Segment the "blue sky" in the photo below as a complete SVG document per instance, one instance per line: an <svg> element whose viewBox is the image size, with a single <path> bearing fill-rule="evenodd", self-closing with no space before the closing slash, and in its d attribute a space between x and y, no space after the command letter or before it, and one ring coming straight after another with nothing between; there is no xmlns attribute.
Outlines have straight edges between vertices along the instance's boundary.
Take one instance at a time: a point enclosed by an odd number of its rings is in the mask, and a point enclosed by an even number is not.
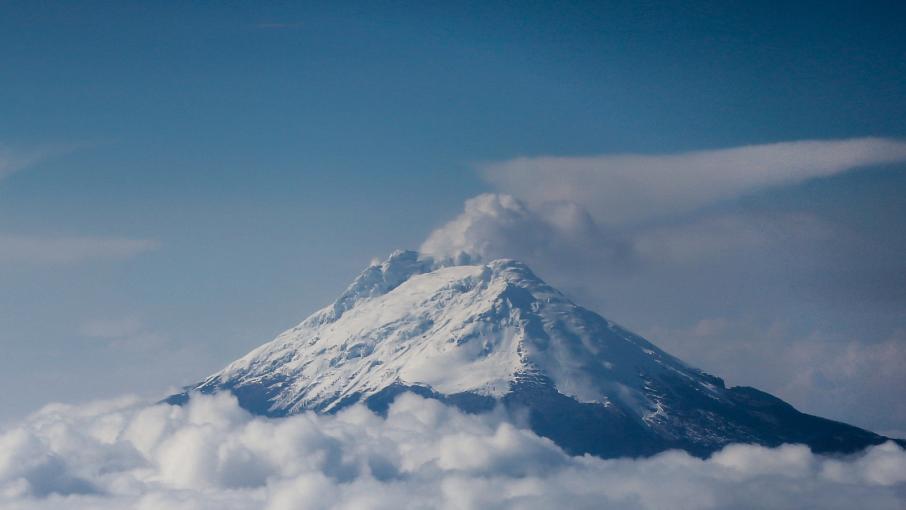
<svg viewBox="0 0 906 510"><path fill-rule="evenodd" d="M696 3L568 2L347 3L231 2L5 2L0 3L0 262L0 385L17 389L0 412L0 420L23 414L50 400L77 401L129 392L154 393L201 378L332 300L369 261L400 247L417 248L432 231L461 213L465 199L490 191L515 192L487 180L480 168L519 157L666 154L792 141L906 137L906 8L899 2ZM877 429L906 430L906 404L897 396L877 396L898 377L867 381L873 359L906 354L902 264L905 177L897 161L724 197L659 221L683 225L719 210L750 219L797 212L821 220L826 236L785 252L767 246L753 262L742 255L697 261L694 269L649 263L625 278L601 277L612 288L569 288L577 278L548 268L544 276L692 362L743 384L765 385L809 411L834 411L820 396L828 375L820 372L798 383L796 365L776 374L759 365L748 372L731 361L789 346L800 359L851 369L846 359L868 360L851 378L828 382L850 401L833 416ZM699 333L721 323L713 335L728 352L717 357Z"/></svg>

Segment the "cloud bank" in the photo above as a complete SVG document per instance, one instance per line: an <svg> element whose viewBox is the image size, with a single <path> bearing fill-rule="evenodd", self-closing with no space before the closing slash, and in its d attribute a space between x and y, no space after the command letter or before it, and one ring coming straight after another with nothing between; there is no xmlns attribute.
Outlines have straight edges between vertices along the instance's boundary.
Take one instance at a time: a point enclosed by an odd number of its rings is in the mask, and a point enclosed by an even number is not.
<svg viewBox="0 0 906 510"><path fill-rule="evenodd" d="M536 205L554 201L569 201L581 205L601 223L615 224L646 220L672 214L686 213L711 203L734 198L766 187L791 184L812 178L832 175L854 168L906 161L906 141L881 138L856 138L841 140L788 142L662 155L641 155L635 154L582 157L524 157L486 165L482 170L484 177L500 190Z"/></svg>
<svg viewBox="0 0 906 510"><path fill-rule="evenodd" d="M704 461L674 450L651 458L607 460L568 456L549 441L501 420L496 414L468 415L409 393L398 398L384 419L358 406L334 416L299 415L283 419L255 418L239 408L232 395L197 396L185 407L143 406L130 398L79 406L51 405L0 435L0 506L7 509L247 509L292 510L342 508L545 509L554 507L637 509L696 508L751 508L900 509L906 492L906 452L891 442L850 458L816 456L803 446L785 445L775 449L733 444Z"/></svg>

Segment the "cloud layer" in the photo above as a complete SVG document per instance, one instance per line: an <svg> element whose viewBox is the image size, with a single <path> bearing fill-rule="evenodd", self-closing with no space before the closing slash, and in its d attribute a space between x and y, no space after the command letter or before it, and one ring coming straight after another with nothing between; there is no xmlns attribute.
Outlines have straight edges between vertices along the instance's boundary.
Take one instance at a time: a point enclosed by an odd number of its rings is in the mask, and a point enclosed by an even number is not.
<svg viewBox="0 0 906 510"><path fill-rule="evenodd" d="M877 446L853 458L837 459L814 455L804 446L786 445L775 449L733 444L704 461L674 450L648 459L602 460L594 457L569 457L549 441L501 420L498 415L466 415L430 400L407 394L397 398L385 419L357 406L336 416L299 415L284 419L255 418L238 407L232 396L196 397L184 408L159 405L148 408L128 399L77 406L51 405L0 435L0 507L11 509L241 509L296 510L330 508L444 508L451 509L526 508L593 508L644 509L679 508L901 508L906 488L906 453L893 443Z"/></svg>
<svg viewBox="0 0 906 510"><path fill-rule="evenodd" d="M672 214L686 213L711 203L732 198L767 187L794 183L811 178L833 175L853 168L906 161L906 141L873 137L829 141L798 141L664 155L611 155L584 157L542 157L520 158L486 165L483 169L484 177L499 189L534 205L555 201L570 201L583 206L601 223L616 224L646 220Z"/></svg>

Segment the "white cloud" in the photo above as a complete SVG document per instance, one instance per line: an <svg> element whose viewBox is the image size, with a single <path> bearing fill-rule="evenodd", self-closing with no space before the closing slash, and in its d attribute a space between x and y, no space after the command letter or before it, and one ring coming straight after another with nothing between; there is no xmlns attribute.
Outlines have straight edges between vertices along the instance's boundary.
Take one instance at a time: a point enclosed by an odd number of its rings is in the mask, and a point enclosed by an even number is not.
<svg viewBox="0 0 906 510"><path fill-rule="evenodd" d="M580 157L526 157L485 165L483 176L501 191L516 196L534 206L552 201L571 201L583 206L597 221L608 224L620 224L688 212L717 201L729 199L770 186L789 184L812 178L832 175L857 167L906 161L906 141L873 137L840 140L788 142L662 155L641 155L635 154Z"/></svg>
<svg viewBox="0 0 906 510"><path fill-rule="evenodd" d="M817 456L803 446L787 445L775 449L733 444L704 461L674 450L648 459L604 460L592 457L569 457L547 440L501 420L497 415L466 415L436 402L408 394L398 397L385 419L357 406L336 416L298 415L283 419L255 418L239 408L232 396L196 397L185 407L158 406L144 407L129 399L78 406L50 405L15 427L0 433L0 507L12 509L47 509L56 508L215 509L440 508L444 509L513 508L597 508L640 509L683 508L901 508L906 482L906 451L891 443L871 448L861 455L845 459Z"/></svg>
<svg viewBox="0 0 906 510"><path fill-rule="evenodd" d="M579 273L582 278L594 277L598 274L624 270L630 267L698 262L744 251L775 250L778 245L793 246L816 242L839 241L847 234L807 212L759 214L729 214L709 215L667 223L653 224L637 229L610 229L599 224L582 206L572 202L549 202L533 207L508 194L483 194L467 200L460 215L432 232L420 247L420 251L441 258L488 260L515 257L546 273L559 277L569 273Z"/></svg>
<svg viewBox="0 0 906 510"><path fill-rule="evenodd" d="M129 258L159 248L159 242L147 239L139 239L75 236L48 237L0 234L0 263L19 263L53 265L62 265L95 260L113 260Z"/></svg>
<svg viewBox="0 0 906 510"><path fill-rule="evenodd" d="M517 258L538 268L553 263L561 264L577 258L614 262L629 248L616 234L603 229L579 206L568 202L549 203L537 208L531 208L512 196L499 194L483 194L466 201L463 213L430 234L420 248L421 252L444 258L474 259Z"/></svg>

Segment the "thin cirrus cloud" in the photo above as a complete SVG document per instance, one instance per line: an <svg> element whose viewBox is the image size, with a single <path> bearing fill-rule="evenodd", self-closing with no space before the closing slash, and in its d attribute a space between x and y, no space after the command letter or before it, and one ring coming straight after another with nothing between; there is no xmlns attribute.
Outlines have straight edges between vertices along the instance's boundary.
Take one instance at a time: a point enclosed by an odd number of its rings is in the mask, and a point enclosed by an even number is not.
<svg viewBox="0 0 906 510"><path fill-rule="evenodd" d="M126 259L158 248L160 244L157 240L110 237L80 236L48 236L0 233L0 264L18 263L48 265L63 265L98 260L117 260ZM0 146L0 180L26 168L43 159L52 153L70 149L67 145L51 149L27 151L13 151Z"/></svg>
<svg viewBox="0 0 906 510"><path fill-rule="evenodd" d="M855 138L840 140L787 142L663 155L624 154L581 157L523 157L482 166L483 177L494 186L533 205L547 202L572 201L584 207L600 222L610 224L628 223L688 212L711 203L736 197L771 186L791 184L812 178L833 175L854 168L906 161L906 142L894 139L878 138Z"/></svg>
<svg viewBox="0 0 906 510"><path fill-rule="evenodd" d="M158 248L160 244L157 240L108 237L74 236L41 236L0 234L0 263L16 263L50 265L63 265L98 260L120 260L130 258Z"/></svg>
<svg viewBox="0 0 906 510"><path fill-rule="evenodd" d="M0 179L1 179L10 174L16 170L16 166L13 161L8 158L4 154L0 153Z"/></svg>
<svg viewBox="0 0 906 510"><path fill-rule="evenodd" d="M25 151L14 151L0 144L0 180L4 179L41 159L46 155L41 151L23 152Z"/></svg>
<svg viewBox="0 0 906 510"><path fill-rule="evenodd" d="M71 152L77 149L86 147L96 144L91 142L72 142L68 143L47 143L28 147L24 147L0 143L0 182L13 174L31 167L50 158Z"/></svg>
<svg viewBox="0 0 906 510"><path fill-rule="evenodd" d="M754 500L775 508L899 509L906 484L906 453L892 441L846 459L815 455L806 446L786 445L775 448L732 444L705 460L677 450L649 458L604 460L590 456L571 457L550 441L513 425L494 414L471 415L412 394L400 395L383 418L358 405L332 416L305 414L279 419L257 418L240 409L233 395L195 396L186 407L159 405L148 407L127 398L76 406L54 404L6 430L0 430L0 507L21 509L84 508L287 510L358 508L603 508L626 509L692 508L705 509L751 508Z"/></svg>

